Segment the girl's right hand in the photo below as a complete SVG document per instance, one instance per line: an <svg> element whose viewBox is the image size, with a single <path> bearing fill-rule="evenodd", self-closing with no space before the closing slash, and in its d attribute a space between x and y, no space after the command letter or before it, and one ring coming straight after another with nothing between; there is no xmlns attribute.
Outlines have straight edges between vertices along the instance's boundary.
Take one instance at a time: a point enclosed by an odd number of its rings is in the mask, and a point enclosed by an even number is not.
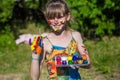
<svg viewBox="0 0 120 80"><path fill-rule="evenodd" d="M34 35L30 34L23 34L18 36L20 37L16 40L15 39L16 44L25 43L25 44L29 44L29 40L30 38L33 39Z"/></svg>

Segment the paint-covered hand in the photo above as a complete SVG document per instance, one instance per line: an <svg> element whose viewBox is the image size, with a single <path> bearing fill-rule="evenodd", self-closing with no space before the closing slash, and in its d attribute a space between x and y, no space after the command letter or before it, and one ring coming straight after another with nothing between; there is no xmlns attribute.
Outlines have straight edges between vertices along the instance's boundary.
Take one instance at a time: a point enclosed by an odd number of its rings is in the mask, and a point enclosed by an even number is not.
<svg viewBox="0 0 120 80"><path fill-rule="evenodd" d="M42 40L42 36L34 36L33 42L30 38L29 41L29 42L32 52L39 55L40 54L42 53L42 47L43 45Z"/></svg>

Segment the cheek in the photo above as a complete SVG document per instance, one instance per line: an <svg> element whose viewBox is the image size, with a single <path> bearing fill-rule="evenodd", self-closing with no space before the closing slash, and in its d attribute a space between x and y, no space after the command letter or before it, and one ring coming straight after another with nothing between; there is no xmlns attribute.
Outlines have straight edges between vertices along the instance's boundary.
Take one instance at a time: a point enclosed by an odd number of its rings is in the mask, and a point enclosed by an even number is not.
<svg viewBox="0 0 120 80"><path fill-rule="evenodd" d="M63 21L60 21L60 24L64 24L65 21L61 20Z"/></svg>
<svg viewBox="0 0 120 80"><path fill-rule="evenodd" d="M64 18L60 20L60 24L64 24L65 23L65 19Z"/></svg>
<svg viewBox="0 0 120 80"><path fill-rule="evenodd" d="M54 21L48 20L48 24L50 24L50 26L53 22Z"/></svg>

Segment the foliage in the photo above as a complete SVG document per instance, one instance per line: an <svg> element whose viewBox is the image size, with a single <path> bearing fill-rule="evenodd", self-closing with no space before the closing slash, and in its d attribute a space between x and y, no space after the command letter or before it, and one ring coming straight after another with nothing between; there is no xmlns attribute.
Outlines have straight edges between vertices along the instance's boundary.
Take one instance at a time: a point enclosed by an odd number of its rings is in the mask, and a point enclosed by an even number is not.
<svg viewBox="0 0 120 80"><path fill-rule="evenodd" d="M0 3L0 23L3 22L9 21L7 20L10 19L12 16L12 12L14 4L14 0L1 0Z"/></svg>
<svg viewBox="0 0 120 80"><path fill-rule="evenodd" d="M14 50L15 48L15 42L13 32L10 31L10 26L6 26L4 31L3 29L0 34L0 52L6 52L4 51L9 49L10 50Z"/></svg>
<svg viewBox="0 0 120 80"><path fill-rule="evenodd" d="M26 7L33 8L38 8L39 4L39 0L25 0L25 3Z"/></svg>
<svg viewBox="0 0 120 80"><path fill-rule="evenodd" d="M27 8L35 8L33 9L37 8L44 9L45 5L47 1L48 0L24 0L24 3Z"/></svg>
<svg viewBox="0 0 120 80"><path fill-rule="evenodd" d="M87 0L67 0L67 2L69 6L73 17L71 22L71 26L75 29L79 30L83 34L89 38L89 35L91 38L91 33L93 37L93 35L97 35L101 37L107 34L111 36L115 27L115 19L118 17L115 17L115 13L120 10L120 1L118 0ZM0 23L8 24L10 23L5 23L9 21L14 14L13 13L13 8L15 5L15 1L13 0L2 0L0 4ZM21 3L17 5L21 6L21 9L27 8L34 9L40 8L43 11L45 7L45 5L48 0L40 1L42 0L21 0L16 2ZM5 27L3 24L1 27Z"/></svg>
<svg viewBox="0 0 120 80"><path fill-rule="evenodd" d="M120 1L118 0L117 2L113 0L101 0L103 1L99 0L68 0L68 3L71 9L71 12L74 18L74 23L72 23L72 27L79 30L83 33L88 36L90 36L90 33L94 33L99 36L101 37L107 34L110 35L112 35L112 32L115 28L115 24L114 19L115 21L115 16L112 14L110 13L115 13L113 12L120 9L118 2L120 3ZM109 13L107 12L110 11ZM111 15L113 16L110 16Z"/></svg>

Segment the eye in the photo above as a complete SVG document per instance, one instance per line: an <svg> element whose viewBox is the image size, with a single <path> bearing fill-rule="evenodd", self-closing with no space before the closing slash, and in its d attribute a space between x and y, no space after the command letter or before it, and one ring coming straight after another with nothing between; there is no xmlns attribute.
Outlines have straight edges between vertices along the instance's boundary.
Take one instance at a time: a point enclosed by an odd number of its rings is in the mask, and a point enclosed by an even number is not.
<svg viewBox="0 0 120 80"><path fill-rule="evenodd" d="M54 18L53 16L49 16L48 19L49 20L55 19Z"/></svg>
<svg viewBox="0 0 120 80"><path fill-rule="evenodd" d="M50 20L55 19L52 17L47 18Z"/></svg>
<svg viewBox="0 0 120 80"><path fill-rule="evenodd" d="M63 16L58 16L58 19L65 17Z"/></svg>

